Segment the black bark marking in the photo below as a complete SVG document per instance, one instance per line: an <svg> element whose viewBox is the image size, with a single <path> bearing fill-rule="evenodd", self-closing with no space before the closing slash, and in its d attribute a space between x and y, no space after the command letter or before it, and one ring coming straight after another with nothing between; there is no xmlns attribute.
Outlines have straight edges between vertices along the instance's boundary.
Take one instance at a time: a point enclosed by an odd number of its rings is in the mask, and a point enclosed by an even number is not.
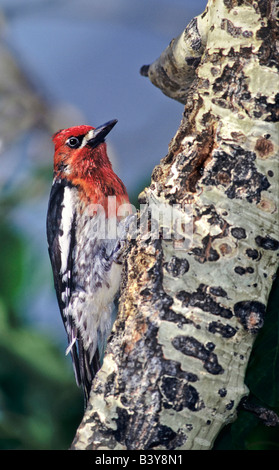
<svg viewBox="0 0 279 470"><path fill-rule="evenodd" d="M242 29L243 28L234 26L234 24L230 20L223 18L221 22L221 29L226 30L228 34L229 34L233 37L239 37L242 33Z"/></svg>
<svg viewBox="0 0 279 470"><path fill-rule="evenodd" d="M214 322L216 321L209 323L208 330L209 332L214 334L218 333L219 334L223 337L226 338L230 338L234 336L236 334L237 330L233 327L227 324L225 325L220 322Z"/></svg>
<svg viewBox="0 0 279 470"><path fill-rule="evenodd" d="M224 371L222 367L218 362L217 355L211 351L205 348L205 346L193 337L185 336L176 336L172 341L172 345L178 350L184 354L188 356L194 357L203 362L203 367L211 374L217 375L223 373Z"/></svg>
<svg viewBox="0 0 279 470"><path fill-rule="evenodd" d="M220 389L219 389L218 393L220 396L220 397L224 398L227 394L227 390L224 388Z"/></svg>
<svg viewBox="0 0 279 470"><path fill-rule="evenodd" d="M263 113L268 115L262 120L269 122L278 122L279 118L279 92L275 97L274 103L271 103L267 100L269 100L269 96L266 96L262 95L256 98L255 99L255 104L254 117L258 118L262 117Z"/></svg>
<svg viewBox="0 0 279 470"><path fill-rule="evenodd" d="M222 185L225 189L225 193L229 199L235 199L245 198L249 203L256 202L256 203L260 202L261 196L261 192L267 190L270 185L265 175L259 173L255 165L256 155L254 152L247 151L238 146L231 146L232 150L231 154L223 151L216 151L214 158L215 162L212 167L208 172L206 178L202 181L206 185L211 185L215 186Z"/></svg>
<svg viewBox="0 0 279 470"><path fill-rule="evenodd" d="M224 289L219 286L215 287L213 286L211 287L210 287L209 291L212 295L217 296L223 297L227 297L227 293Z"/></svg>
<svg viewBox="0 0 279 470"><path fill-rule="evenodd" d="M200 33L199 34L197 23L197 18L193 18L187 26L184 32L184 36L186 41L189 41L190 38L191 47L194 51L198 51L201 48L202 44Z"/></svg>
<svg viewBox="0 0 279 470"><path fill-rule="evenodd" d="M211 314L220 316L224 318L231 318L233 315L230 309L224 307L215 301L209 293L208 295L205 291L207 286L201 284L195 292L190 293L183 290L177 293L176 298L182 301L182 306L193 307L197 307L206 312L210 312Z"/></svg>
<svg viewBox="0 0 279 470"><path fill-rule="evenodd" d="M245 229L244 229L240 227L235 227L231 229L231 233L234 238L239 239L243 239L247 237Z"/></svg>
<svg viewBox="0 0 279 470"><path fill-rule="evenodd" d="M279 241L276 240L271 237L267 236L268 237L257 236L255 239L257 245L262 248L266 250L270 250L275 251L279 249Z"/></svg>
<svg viewBox="0 0 279 470"><path fill-rule="evenodd" d="M163 399L163 406L166 408L171 408L176 411L180 411L184 408L187 408L192 411L197 411L204 408L204 404L200 400L199 393L193 386L186 383L182 380L180 380L175 377L163 377L161 388L165 399Z"/></svg>
<svg viewBox="0 0 279 470"><path fill-rule="evenodd" d="M246 269L240 266L236 266L234 269L235 273L236 273L242 276L243 275L246 273Z"/></svg>
<svg viewBox="0 0 279 470"><path fill-rule="evenodd" d="M211 262L217 261L220 257L217 251L213 248L211 246L212 236L208 235L203 238L202 242L203 246L202 248L198 247L192 250L197 260L201 263L203 263L207 261L213 261Z"/></svg>
<svg viewBox="0 0 279 470"><path fill-rule="evenodd" d="M249 331L252 333L257 333L259 329L263 326L264 320L264 316L266 308L265 305L257 301L243 301L237 302L234 306L234 312L236 316L244 327L244 329Z"/></svg>
<svg viewBox="0 0 279 470"><path fill-rule="evenodd" d="M168 273L175 277L181 276L187 272L188 272L189 268L189 263L186 259L182 259L175 256L172 256L172 257L169 262L165 264L165 267Z"/></svg>
<svg viewBox="0 0 279 470"><path fill-rule="evenodd" d="M187 440L187 436L181 431L175 432L169 427L165 425L158 424L153 431L152 430L147 449L151 449L160 445L165 446L167 450L171 450L176 449L184 444Z"/></svg>
<svg viewBox="0 0 279 470"><path fill-rule="evenodd" d="M252 249L248 248L246 251L247 256L252 259L255 260L259 258L259 253L256 249Z"/></svg>
<svg viewBox="0 0 279 470"><path fill-rule="evenodd" d="M231 410L232 409L234 405L234 401L232 400L226 405L226 409L229 410Z"/></svg>

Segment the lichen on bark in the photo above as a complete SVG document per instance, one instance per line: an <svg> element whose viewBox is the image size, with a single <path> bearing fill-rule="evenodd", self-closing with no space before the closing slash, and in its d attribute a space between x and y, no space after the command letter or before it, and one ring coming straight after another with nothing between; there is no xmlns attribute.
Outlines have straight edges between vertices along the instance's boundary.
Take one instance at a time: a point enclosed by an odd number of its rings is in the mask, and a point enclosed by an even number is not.
<svg viewBox="0 0 279 470"><path fill-rule="evenodd" d="M210 449L222 427L236 418L238 403L248 392L245 382L245 373L251 350L258 331L263 326L267 301L279 260L278 189L278 63L276 12L277 1L209 0L206 11L189 23L186 29L153 64L142 70L167 95L186 104L181 124L170 144L168 154L153 171L151 184L140 196L141 205L157 207L176 205L181 213L191 210L192 231L191 242L187 244L162 236L164 226L158 216L159 237L155 238L138 233L137 238L129 240L124 268L119 312L101 369L94 380L89 404L72 446L77 449ZM144 214L138 213L138 223Z"/></svg>

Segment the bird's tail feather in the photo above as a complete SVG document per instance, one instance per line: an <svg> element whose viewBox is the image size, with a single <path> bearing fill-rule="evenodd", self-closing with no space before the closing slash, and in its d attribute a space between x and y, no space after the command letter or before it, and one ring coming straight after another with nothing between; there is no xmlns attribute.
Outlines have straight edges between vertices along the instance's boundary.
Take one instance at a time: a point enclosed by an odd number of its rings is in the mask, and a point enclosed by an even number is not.
<svg viewBox="0 0 279 470"><path fill-rule="evenodd" d="M93 379L97 372L100 368L100 361L98 347L91 361L89 352L83 348L82 341L78 341L78 363L80 379L80 384L83 390L85 403L85 408L88 402L92 383Z"/></svg>

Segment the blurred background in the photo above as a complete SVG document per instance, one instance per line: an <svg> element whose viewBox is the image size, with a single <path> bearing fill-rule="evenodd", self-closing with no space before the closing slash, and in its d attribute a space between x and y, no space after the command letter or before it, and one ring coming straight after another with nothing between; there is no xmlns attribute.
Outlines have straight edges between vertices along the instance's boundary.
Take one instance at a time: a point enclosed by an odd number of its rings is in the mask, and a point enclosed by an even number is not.
<svg viewBox="0 0 279 470"><path fill-rule="evenodd" d="M55 296L46 240L45 223L48 199L52 180L52 165L53 151L51 135L59 129L80 124L99 125L117 117L118 123L108 138L109 154L116 172L125 183L132 201L136 206L138 193L149 183L152 169L167 154L169 142L178 128L183 112L183 106L165 96L138 72L141 66L153 62L167 46L171 39L181 33L192 18L204 11L206 0L77 0L0 0L0 209L1 213L0 232L1 261L0 266L0 449L68 449L83 414L83 400L81 392L76 386L69 357L65 357L66 339ZM245 436L241 441L239 428L228 427L225 434L220 436L216 448L278 448L278 433L267 434L257 419L245 413L237 422ZM278 389L272 388L271 406L278 406ZM270 358L278 357L278 339L273 338L274 346ZM272 320L278 323L278 309L274 301ZM262 354L261 349L253 356L257 366ZM272 361L273 378L276 366Z"/></svg>

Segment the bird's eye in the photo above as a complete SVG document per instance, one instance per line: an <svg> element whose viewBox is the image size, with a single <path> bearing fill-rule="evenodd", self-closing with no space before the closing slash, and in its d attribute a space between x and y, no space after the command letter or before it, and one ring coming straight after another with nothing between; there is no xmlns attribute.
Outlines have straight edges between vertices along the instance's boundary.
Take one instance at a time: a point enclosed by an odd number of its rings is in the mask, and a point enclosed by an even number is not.
<svg viewBox="0 0 279 470"><path fill-rule="evenodd" d="M77 148L80 144L79 139L76 137L70 137L67 141L67 145L72 148Z"/></svg>

